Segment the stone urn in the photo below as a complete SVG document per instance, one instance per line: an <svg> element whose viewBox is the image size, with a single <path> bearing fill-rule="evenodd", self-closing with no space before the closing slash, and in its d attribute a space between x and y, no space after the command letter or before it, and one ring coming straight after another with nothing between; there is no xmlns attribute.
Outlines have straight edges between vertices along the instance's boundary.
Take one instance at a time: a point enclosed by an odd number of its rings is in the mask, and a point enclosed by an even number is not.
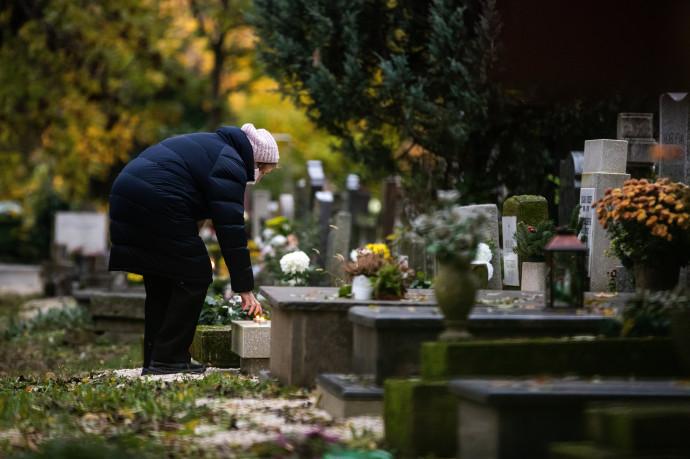
<svg viewBox="0 0 690 459"><path fill-rule="evenodd" d="M546 288L546 262L522 262L521 287L521 291L533 291L544 292Z"/></svg>
<svg viewBox="0 0 690 459"><path fill-rule="evenodd" d="M676 263L657 263L651 264L640 261L635 261L634 264L636 290L663 291L668 290L672 290L678 285L680 270L680 265Z"/></svg>
<svg viewBox="0 0 690 459"><path fill-rule="evenodd" d="M479 285L479 281L469 264L461 265L446 263L440 263L434 283L435 294L438 306L444 316L445 331L441 333L439 338L444 341L452 341L468 339L472 336L467 329L468 323L468 316L475 304L476 296Z"/></svg>

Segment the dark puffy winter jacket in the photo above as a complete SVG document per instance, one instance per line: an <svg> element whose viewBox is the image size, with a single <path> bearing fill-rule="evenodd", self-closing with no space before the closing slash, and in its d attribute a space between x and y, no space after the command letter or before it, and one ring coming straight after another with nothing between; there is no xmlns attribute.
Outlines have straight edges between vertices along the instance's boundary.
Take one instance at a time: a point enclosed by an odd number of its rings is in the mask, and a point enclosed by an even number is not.
<svg viewBox="0 0 690 459"><path fill-rule="evenodd" d="M229 269L233 291L238 292L252 291L254 284L244 220L244 196L248 177L253 181L254 164L252 147L243 131L235 127L222 127L215 133L196 133L169 138L154 146L148 148L126 165L113 184L110 199L110 228L111 246L109 270L157 275L187 282L210 283L212 279L212 270L208 253L202 240L199 236L198 221L211 217L224 259Z"/></svg>

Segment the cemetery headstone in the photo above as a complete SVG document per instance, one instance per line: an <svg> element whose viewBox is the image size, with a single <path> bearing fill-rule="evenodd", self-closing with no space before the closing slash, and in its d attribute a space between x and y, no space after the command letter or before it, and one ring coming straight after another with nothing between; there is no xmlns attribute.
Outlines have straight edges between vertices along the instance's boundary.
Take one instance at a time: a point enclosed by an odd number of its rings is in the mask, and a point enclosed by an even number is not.
<svg viewBox="0 0 690 459"><path fill-rule="evenodd" d="M619 113L617 124L617 140L628 140L628 153L626 170L634 178L648 178L652 176L654 163L653 156L653 148L657 143L654 138L653 133L653 113Z"/></svg>
<svg viewBox="0 0 690 459"><path fill-rule="evenodd" d="M503 215L502 219L503 231L503 242L504 274L503 283L505 286L514 288L520 286L520 263L524 260L519 260L518 256L512 250L515 245L515 241L514 237L516 228L518 222L523 221L528 225L535 226L548 218L548 204L545 198L541 196L529 195L520 195L508 198L503 205Z"/></svg>
<svg viewBox="0 0 690 459"><path fill-rule="evenodd" d="M55 245L65 245L68 254L79 250L84 255L93 255L102 254L107 251L107 231L108 219L106 213L94 212L57 212L55 218L54 241Z"/></svg>
<svg viewBox="0 0 690 459"><path fill-rule="evenodd" d="M271 196L270 190L253 190L252 195L252 213L251 217L252 227L252 238L257 238L261 235L263 223L266 219L270 218L271 214L269 205Z"/></svg>
<svg viewBox="0 0 690 459"><path fill-rule="evenodd" d="M294 220L295 216L295 204L293 195L289 193L284 193L279 196L280 210L282 215L291 220Z"/></svg>
<svg viewBox="0 0 690 459"><path fill-rule="evenodd" d="M620 187L631 177L626 172L626 164L628 152L627 141L619 140L598 139L585 141L584 168L583 172L581 193L592 193L590 189L594 189L593 200L603 197L606 189ZM621 263L618 259L604 256L610 245L610 240L606 231L594 220L591 225L591 236L588 240L589 256L590 289L594 291L607 291L610 274Z"/></svg>
<svg viewBox="0 0 690 459"><path fill-rule="evenodd" d="M660 96L660 142L663 147L659 159L659 177L667 177L676 182L689 183L690 167L690 160L688 144L688 129L690 105L690 98L687 93L665 93Z"/></svg>
<svg viewBox="0 0 690 459"><path fill-rule="evenodd" d="M493 243L494 247L494 253L491 262L493 269L493 275L488 281L487 289L492 290L502 290L502 279L500 257L498 250L499 245L498 210L496 204L481 204L479 205L469 205L460 207L461 214L469 216L480 213L484 213L487 217L485 222L482 226L480 232L485 235L483 242L488 243L489 239Z"/></svg>
<svg viewBox="0 0 690 459"><path fill-rule="evenodd" d="M401 191L401 178L397 176L387 178L384 182L383 205L381 216L381 238L384 239L389 235L393 233L399 216L399 199Z"/></svg>
<svg viewBox="0 0 690 459"><path fill-rule="evenodd" d="M337 281L345 279L342 270L343 259L349 260L352 216L349 212L339 211L336 215L333 227L329 233L326 254L326 268L330 278L329 280L331 285L338 286L343 285Z"/></svg>
<svg viewBox="0 0 690 459"><path fill-rule="evenodd" d="M310 183L310 193L309 206L310 210L313 210L315 203L316 193L323 190L323 188L325 181L325 175L323 169L322 162L319 160L309 160L307 163L307 172Z"/></svg>
<svg viewBox="0 0 690 459"><path fill-rule="evenodd" d="M559 212L558 221L561 226L566 225L570 218L573 210L578 204L581 184L581 179L583 170L584 152L580 151L571 151L564 160L560 161L559 194L559 199L558 206Z"/></svg>
<svg viewBox="0 0 690 459"><path fill-rule="evenodd" d="M331 228L330 228L333 209L334 198L332 192L328 191L319 191L315 193L317 213L318 225L319 245L318 249L321 255L318 260L318 264L324 269L326 266L326 261L324 257L327 251L328 238Z"/></svg>
<svg viewBox="0 0 690 459"><path fill-rule="evenodd" d="M690 98L687 93L665 93L660 96L660 105L659 109L660 127L659 137L662 148L658 149L658 177L667 177L676 182L690 184L690 148L688 144L688 135L690 119ZM681 269L679 280L680 285L690 286L690 271L687 267Z"/></svg>

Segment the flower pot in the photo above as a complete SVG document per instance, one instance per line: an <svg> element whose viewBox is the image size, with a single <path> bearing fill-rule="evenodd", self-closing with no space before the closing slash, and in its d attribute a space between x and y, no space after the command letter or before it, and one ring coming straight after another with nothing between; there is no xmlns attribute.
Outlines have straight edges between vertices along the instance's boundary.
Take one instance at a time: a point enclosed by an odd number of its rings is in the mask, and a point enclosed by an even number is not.
<svg viewBox="0 0 690 459"><path fill-rule="evenodd" d="M662 291L667 290L672 290L677 286L679 279L680 265L676 263L671 263L651 264L639 261L635 261L634 265L636 290Z"/></svg>
<svg viewBox="0 0 690 459"><path fill-rule="evenodd" d="M678 310L670 313L669 321L670 323L670 336L674 341L676 349L682 365L685 371L685 375L690 375L690 310Z"/></svg>
<svg viewBox="0 0 690 459"><path fill-rule="evenodd" d="M546 286L546 262L523 262L522 267L521 290L524 291L532 291L545 292Z"/></svg>
<svg viewBox="0 0 690 459"><path fill-rule="evenodd" d="M374 289L374 285L370 281L369 277L362 275L358 275L353 277L352 286L352 294L354 299L359 300L368 300L372 299L372 294Z"/></svg>
<svg viewBox="0 0 690 459"><path fill-rule="evenodd" d="M446 330L440 335L440 339L446 341L452 341L472 338L467 329L467 318L475 304L476 295L479 285L479 281L472 271L469 265L463 265L445 264L439 263L439 268L434 283L435 294L438 306L444 316L444 323Z"/></svg>

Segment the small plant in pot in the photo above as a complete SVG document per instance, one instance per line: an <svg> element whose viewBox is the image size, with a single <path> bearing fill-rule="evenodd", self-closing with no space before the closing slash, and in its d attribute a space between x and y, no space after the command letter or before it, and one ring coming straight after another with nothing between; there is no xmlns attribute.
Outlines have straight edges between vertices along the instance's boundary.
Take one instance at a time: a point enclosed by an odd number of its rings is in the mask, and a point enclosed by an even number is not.
<svg viewBox="0 0 690 459"><path fill-rule="evenodd" d="M346 277L346 282L351 288L350 292L342 290L340 294L351 294L354 299L381 299L396 300L404 297L407 290L408 272L409 271L405 262L396 262L392 257L388 248L385 244L369 244L362 248L358 248L351 253L351 260L343 265L342 269Z"/></svg>
<svg viewBox="0 0 690 459"><path fill-rule="evenodd" d="M522 260L522 270L521 289L532 291L544 291L546 287L546 256L544 250L544 246L554 237L555 225L552 220L546 220L541 222L535 227L527 224L521 221L517 223L515 238L516 244L513 250Z"/></svg>

